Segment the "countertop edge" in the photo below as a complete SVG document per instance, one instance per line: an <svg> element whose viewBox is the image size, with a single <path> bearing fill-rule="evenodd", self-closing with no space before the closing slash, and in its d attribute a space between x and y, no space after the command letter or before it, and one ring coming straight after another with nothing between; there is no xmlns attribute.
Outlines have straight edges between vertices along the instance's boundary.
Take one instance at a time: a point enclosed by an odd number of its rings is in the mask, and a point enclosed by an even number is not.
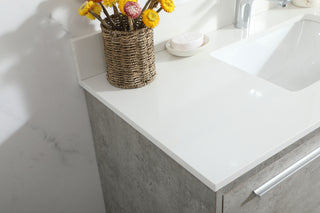
<svg viewBox="0 0 320 213"><path fill-rule="evenodd" d="M238 170L237 172L221 181L217 183L214 183L205 177L195 169L188 164L178 156L175 154L162 143L152 136L146 131L119 111L116 107L109 103L101 97L96 93L81 80L79 83L83 89L84 89L97 99L107 107L109 108L122 119L125 121L140 133L174 160L189 172L197 178L208 187L215 192L219 191L221 189L241 177L254 168L289 146L301 139L315 130L320 127L320 121L311 126L303 130L299 133L290 138L286 141L282 143L278 147L274 148L269 152L255 161ZM99 75L105 75L104 73Z"/></svg>
<svg viewBox="0 0 320 213"><path fill-rule="evenodd" d="M110 109L122 119L125 121L136 130L144 136L155 145L184 168L197 178L202 182L208 187L215 192L219 190L222 187L218 188L217 188L216 184L213 183L198 172L192 167L179 157L175 154L169 149L156 139L134 122L128 118L115 107L111 104L95 93L91 88L86 86L86 84L82 81L79 82L79 83L81 87L91 94L93 96L96 98L107 107Z"/></svg>

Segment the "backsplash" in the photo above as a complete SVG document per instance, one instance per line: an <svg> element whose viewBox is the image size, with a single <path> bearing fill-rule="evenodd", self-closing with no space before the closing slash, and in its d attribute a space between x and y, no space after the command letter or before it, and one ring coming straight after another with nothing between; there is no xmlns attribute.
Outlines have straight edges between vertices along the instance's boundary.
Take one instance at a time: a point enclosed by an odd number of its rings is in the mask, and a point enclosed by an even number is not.
<svg viewBox="0 0 320 213"><path fill-rule="evenodd" d="M175 35L185 32L190 31L197 31L205 33L218 29L224 26L230 25L234 22L235 8L236 0L201 0L193 1L183 0L179 0L174 12L170 14L168 14L161 12L160 15L160 24L155 29L155 44L161 44ZM253 7L253 14L257 14L268 10L272 5L266 0L255 0Z"/></svg>
<svg viewBox="0 0 320 213"><path fill-rule="evenodd" d="M154 35L156 50L163 49L164 47L164 42L176 35L184 32L193 31L197 31L205 33L208 32L213 31L225 26L230 25L234 22L236 0L198 0L194 1L190 0L175 0L176 6L175 10L171 13L160 12L160 24L153 30L155 31ZM270 4L269 0L254 0L253 7L253 15L264 12L270 9L275 4ZM98 21L92 21L89 23L93 26L95 31L100 31L100 27ZM83 19L76 19L77 21L88 22L86 23L80 23L83 27L90 22L82 18ZM85 34L80 32L73 31L75 37ZM138 0L140 5L144 5L147 0ZM55 17L53 18L59 19L59 17Z"/></svg>

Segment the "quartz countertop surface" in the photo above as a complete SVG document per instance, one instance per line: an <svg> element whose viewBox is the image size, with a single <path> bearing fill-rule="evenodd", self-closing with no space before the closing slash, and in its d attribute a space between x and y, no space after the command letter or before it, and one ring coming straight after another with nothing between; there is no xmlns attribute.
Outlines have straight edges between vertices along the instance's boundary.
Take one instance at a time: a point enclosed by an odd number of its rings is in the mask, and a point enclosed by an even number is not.
<svg viewBox="0 0 320 213"><path fill-rule="evenodd" d="M95 34L77 39L72 41L79 72L80 85L131 125L181 165L214 191L218 190L320 126L320 83L318 82L298 92L289 91L223 63L210 55L213 51L228 44L241 40L244 32L229 26L209 34L211 41L210 45L205 51L192 57L179 58L171 55L165 51L156 52L156 61L157 77L152 83L142 88L127 90L115 88L106 81L106 75L103 68L103 62L97 60L93 66L85 65L85 55L80 50L87 46L93 47L101 42ZM287 9L274 9L262 14L253 17L249 35L255 36L262 32L275 26L279 23L294 18L311 10L289 8ZM87 40L96 44L85 44Z"/></svg>

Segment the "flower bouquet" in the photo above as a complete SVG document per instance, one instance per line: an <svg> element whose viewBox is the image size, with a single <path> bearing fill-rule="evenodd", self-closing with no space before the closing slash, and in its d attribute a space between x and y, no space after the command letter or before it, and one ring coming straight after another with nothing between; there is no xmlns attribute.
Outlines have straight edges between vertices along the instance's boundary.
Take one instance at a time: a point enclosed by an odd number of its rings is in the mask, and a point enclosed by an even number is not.
<svg viewBox="0 0 320 213"><path fill-rule="evenodd" d="M171 0L148 0L142 9L136 0L91 0L83 3L79 10L79 15L84 16L91 20L99 19L102 31L102 35L104 42L104 46L107 69L107 80L114 86L122 88L136 88L144 86L151 82L156 77L153 34L153 28L157 26L159 22L159 12L163 10L170 13L174 10L174 2ZM101 17L102 10L105 18ZM110 9L114 12L111 14Z"/></svg>

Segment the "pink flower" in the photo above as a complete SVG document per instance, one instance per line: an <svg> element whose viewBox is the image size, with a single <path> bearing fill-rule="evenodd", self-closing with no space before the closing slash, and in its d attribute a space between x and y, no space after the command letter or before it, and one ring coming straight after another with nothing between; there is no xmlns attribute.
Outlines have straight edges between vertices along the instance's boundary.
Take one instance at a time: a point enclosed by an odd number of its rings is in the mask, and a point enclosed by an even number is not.
<svg viewBox="0 0 320 213"><path fill-rule="evenodd" d="M124 10L127 16L133 19L134 19L138 18L141 13L141 8L138 3L130 1L129 1L125 4L124 9Z"/></svg>

